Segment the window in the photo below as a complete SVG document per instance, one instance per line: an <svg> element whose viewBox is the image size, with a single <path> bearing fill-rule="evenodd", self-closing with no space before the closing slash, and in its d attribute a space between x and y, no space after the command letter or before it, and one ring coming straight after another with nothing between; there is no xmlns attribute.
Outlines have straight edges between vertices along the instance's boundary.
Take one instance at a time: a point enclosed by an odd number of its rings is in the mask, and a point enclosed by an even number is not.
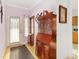
<svg viewBox="0 0 79 59"><path fill-rule="evenodd" d="M28 30L29 26L28 24L29 18L27 17L25 17L24 21L25 19L25 36L28 36L28 32L29 34Z"/></svg>

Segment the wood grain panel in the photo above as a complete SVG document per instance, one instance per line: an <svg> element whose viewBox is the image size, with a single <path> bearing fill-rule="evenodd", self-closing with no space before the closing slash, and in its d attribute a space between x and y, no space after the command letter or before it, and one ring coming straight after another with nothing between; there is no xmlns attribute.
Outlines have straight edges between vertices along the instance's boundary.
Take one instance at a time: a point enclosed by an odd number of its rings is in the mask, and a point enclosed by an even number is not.
<svg viewBox="0 0 79 59"><path fill-rule="evenodd" d="M73 32L73 43L78 44L78 32Z"/></svg>
<svg viewBox="0 0 79 59"><path fill-rule="evenodd" d="M72 34L73 43L79 44L78 43L78 32L77 31L73 31ZM72 19L72 26L75 27L73 26L78 26L78 16L73 16ZM74 28L73 27L73 29L74 29Z"/></svg>
<svg viewBox="0 0 79 59"><path fill-rule="evenodd" d="M78 16L73 16L72 19L72 25L77 26L78 26Z"/></svg>

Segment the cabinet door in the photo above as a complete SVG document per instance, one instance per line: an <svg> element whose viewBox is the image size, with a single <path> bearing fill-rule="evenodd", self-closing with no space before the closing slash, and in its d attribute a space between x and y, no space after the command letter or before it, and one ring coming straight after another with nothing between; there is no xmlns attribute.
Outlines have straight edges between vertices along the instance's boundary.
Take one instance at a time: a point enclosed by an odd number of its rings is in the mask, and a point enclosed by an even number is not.
<svg viewBox="0 0 79 59"><path fill-rule="evenodd" d="M78 32L73 32L73 43L79 44L78 43Z"/></svg>
<svg viewBox="0 0 79 59"><path fill-rule="evenodd" d="M78 26L78 18L79 17L75 16L73 17L72 18L72 25L74 26Z"/></svg>
<svg viewBox="0 0 79 59"><path fill-rule="evenodd" d="M72 35L73 43L76 43L77 45L78 41L78 29L77 31L78 27L78 17L77 16L73 16L72 19L72 28L73 30ZM74 30L75 29L77 30Z"/></svg>

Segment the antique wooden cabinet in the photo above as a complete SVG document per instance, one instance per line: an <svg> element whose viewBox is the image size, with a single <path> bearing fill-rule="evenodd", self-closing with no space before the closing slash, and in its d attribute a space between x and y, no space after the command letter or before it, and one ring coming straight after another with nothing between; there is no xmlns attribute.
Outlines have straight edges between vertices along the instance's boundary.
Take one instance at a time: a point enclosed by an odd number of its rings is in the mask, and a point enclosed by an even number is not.
<svg viewBox="0 0 79 59"><path fill-rule="evenodd" d="M37 17L36 21L38 22L38 30L39 28L38 33L36 37L36 54L39 58L40 59L56 59L56 15L52 13L54 12L49 12L46 10L44 11L39 14L38 13L36 19Z"/></svg>

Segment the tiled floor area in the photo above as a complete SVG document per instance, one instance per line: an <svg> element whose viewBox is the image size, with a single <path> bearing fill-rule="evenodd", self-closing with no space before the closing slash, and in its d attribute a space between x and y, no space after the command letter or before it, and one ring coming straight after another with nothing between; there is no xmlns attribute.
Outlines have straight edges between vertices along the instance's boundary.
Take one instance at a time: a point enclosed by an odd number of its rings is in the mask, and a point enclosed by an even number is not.
<svg viewBox="0 0 79 59"><path fill-rule="evenodd" d="M78 59L78 45L77 44L73 44L73 57L74 59Z"/></svg>

